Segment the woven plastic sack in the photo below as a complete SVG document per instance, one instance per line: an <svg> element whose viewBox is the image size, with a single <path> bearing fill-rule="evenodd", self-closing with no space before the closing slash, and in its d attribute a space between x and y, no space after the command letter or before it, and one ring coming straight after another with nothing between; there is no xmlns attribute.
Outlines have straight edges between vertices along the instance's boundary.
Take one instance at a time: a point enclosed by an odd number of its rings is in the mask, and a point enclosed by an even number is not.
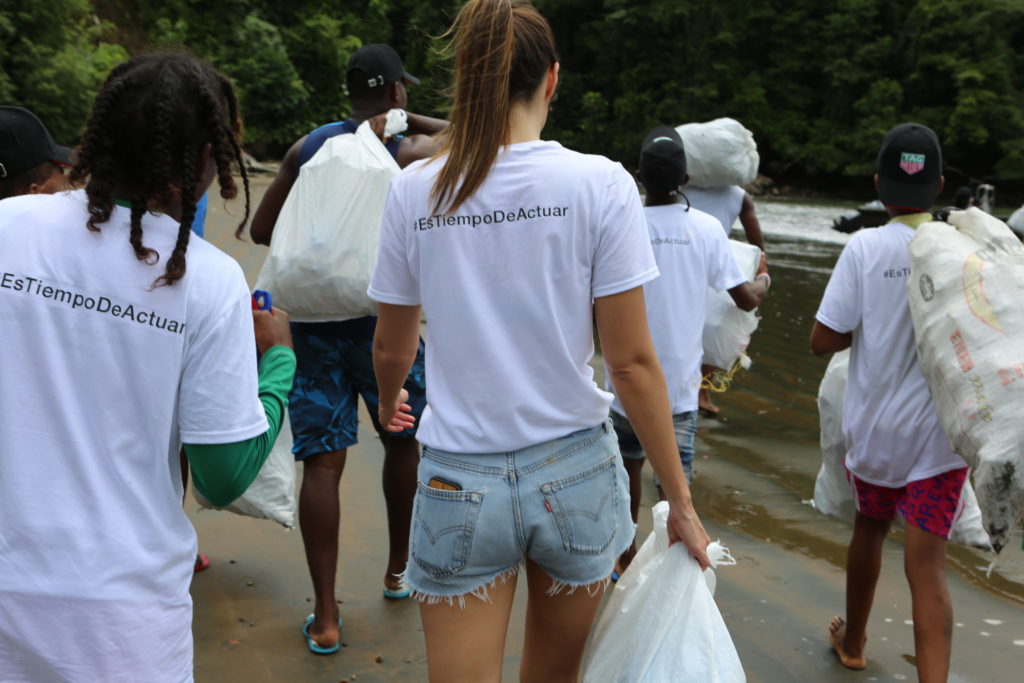
<svg viewBox="0 0 1024 683"><path fill-rule="evenodd" d="M743 367L749 367L749 360L744 353L750 342L751 336L758 326L759 319L754 311L748 312L740 310L727 292L718 292L709 288L707 294L707 303L706 314L702 336L703 364L709 365L730 371L737 362L743 362ZM757 246L729 239L730 247L743 275L749 280L753 280L760 260L761 252Z"/></svg>
<svg viewBox="0 0 1024 683"><path fill-rule="evenodd" d="M738 683L746 680L737 652L713 597L714 574L710 569L703 572L682 542L668 546L667 528L668 502L661 502L653 507L654 528L615 587L596 624L584 668L583 683L661 683L667 681L686 683ZM716 542L706 549L713 564L735 564L727 550Z"/></svg>
<svg viewBox="0 0 1024 683"><path fill-rule="evenodd" d="M721 118L709 122L685 124L676 128L683 141L687 160L687 169L691 184L702 187L710 187L724 185L747 185L755 180L759 166L759 157L752 133L736 120L729 118Z"/></svg>
<svg viewBox="0 0 1024 683"><path fill-rule="evenodd" d="M950 224L934 222L920 226L910 244L911 272L907 289L920 364L944 430L953 447L974 469L974 484L986 528L997 551L1004 546L1024 507L1024 292L1024 246L1003 222L976 208L950 213Z"/></svg>
<svg viewBox="0 0 1024 683"><path fill-rule="evenodd" d="M208 509L223 509L240 515L275 521L289 529L294 527L296 510L295 483L295 461L291 451L293 442L288 413L286 411L282 419L282 425L276 442L256 478L243 495L225 508L216 508L193 487L194 498L201 507Z"/></svg>
<svg viewBox="0 0 1024 683"><path fill-rule="evenodd" d="M310 160L302 166L282 208L273 232L269 252L255 287L272 292L275 306L287 311L293 321L306 322L338 321L375 314L377 305L365 294L376 263L382 218L391 178L400 171L398 165L370 127L369 122L363 122L355 133L335 136L327 140Z"/></svg>
<svg viewBox="0 0 1024 683"><path fill-rule="evenodd" d="M847 477L845 465L846 446L842 420L849 366L849 349L833 354L819 387L818 399L822 464L816 479L813 498L813 506L824 514L853 523L856 514L855 493ZM969 478L965 483L949 540L954 543L987 551L992 549L989 537L983 526L981 512ZM901 524L903 520L898 515L896 524Z"/></svg>

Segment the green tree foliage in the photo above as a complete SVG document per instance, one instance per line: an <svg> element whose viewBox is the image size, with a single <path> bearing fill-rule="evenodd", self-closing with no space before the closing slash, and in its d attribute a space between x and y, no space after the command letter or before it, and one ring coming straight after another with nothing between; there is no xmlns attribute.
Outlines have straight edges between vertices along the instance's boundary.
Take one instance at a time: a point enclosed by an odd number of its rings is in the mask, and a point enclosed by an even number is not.
<svg viewBox="0 0 1024 683"><path fill-rule="evenodd" d="M1024 12L1022 0L603 0L534 0L554 29L562 61L560 87L546 135L582 151L605 154L633 166L642 132L657 123L679 124L725 116L736 117L755 132L766 173L777 174L793 170L810 176L861 177L871 172L880 136L895 123L913 119L933 127L943 139L949 171L973 179L1024 180ZM355 49L368 42L388 42L403 56L407 70L423 79L423 86L409 89L411 110L444 115L450 74L438 52L443 34L461 3L454 0L217 0L55 0L46 3L0 0L0 100L20 102L37 109L62 139L71 139L81 130L88 102L107 69L124 55L162 46L183 46L210 60L234 79L242 95L249 146L275 154L314 126L343 117L349 109L344 87L345 64Z"/></svg>
<svg viewBox="0 0 1024 683"><path fill-rule="evenodd" d="M108 41L113 26L100 21L93 12L88 0L49 0L45 2L25 2L21 0L0 0L0 104L25 104L44 121L57 141L69 142L75 140L83 128L96 91L111 68L129 56L123 47Z"/></svg>

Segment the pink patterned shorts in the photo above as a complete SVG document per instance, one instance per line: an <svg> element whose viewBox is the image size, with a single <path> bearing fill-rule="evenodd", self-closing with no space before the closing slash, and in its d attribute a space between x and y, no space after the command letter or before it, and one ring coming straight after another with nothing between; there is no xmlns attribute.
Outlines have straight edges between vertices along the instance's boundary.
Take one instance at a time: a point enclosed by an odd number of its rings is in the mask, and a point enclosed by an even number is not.
<svg viewBox="0 0 1024 683"><path fill-rule="evenodd" d="M892 521L898 511L908 523L948 540L954 519L959 509L962 488L970 469L966 467L948 471L924 480L913 481L902 487L896 488L883 487L863 481L851 472L846 472L856 491L857 508L860 513L877 520Z"/></svg>

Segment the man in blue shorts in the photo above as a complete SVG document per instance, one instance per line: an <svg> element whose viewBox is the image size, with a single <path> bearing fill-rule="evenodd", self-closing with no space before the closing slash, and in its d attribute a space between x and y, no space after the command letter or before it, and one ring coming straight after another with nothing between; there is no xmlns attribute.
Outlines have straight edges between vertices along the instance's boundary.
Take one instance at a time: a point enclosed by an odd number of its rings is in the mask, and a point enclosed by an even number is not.
<svg viewBox="0 0 1024 683"><path fill-rule="evenodd" d="M383 487L387 508L390 543L388 562L384 578L384 597L405 598L410 592L398 576L405 568L419 454L414 428L394 435L383 431L377 421L377 385L371 358L376 317L369 316L345 321L314 323L293 323L292 332L298 365L289 407L296 459L305 464L299 502L299 520L315 594L315 610L303 628L309 650L322 655L338 651L340 622L335 595L339 524L339 487L348 448L357 443L357 396L361 395L384 446ZM302 165L311 159L326 140L336 135L353 133L366 119L381 136L386 112L407 106L405 84L419 81L406 73L399 57L390 46L375 44L361 47L349 61L346 81L352 107L351 118L322 126L296 142L286 154L277 177L269 187L252 221L251 236L256 243L269 245L276 220ZM444 129L448 122L408 113L409 135L387 142L387 147L401 167L432 154L437 148L430 136ZM422 344L406 385L414 415L418 418L426 404Z"/></svg>

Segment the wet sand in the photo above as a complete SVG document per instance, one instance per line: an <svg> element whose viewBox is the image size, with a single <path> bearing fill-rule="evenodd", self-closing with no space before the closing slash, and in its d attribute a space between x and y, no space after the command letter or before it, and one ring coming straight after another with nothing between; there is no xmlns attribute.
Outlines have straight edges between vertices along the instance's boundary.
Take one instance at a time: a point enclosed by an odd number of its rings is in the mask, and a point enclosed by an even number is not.
<svg viewBox="0 0 1024 683"><path fill-rule="evenodd" d="M902 573L902 549L898 535L888 542L869 635L867 671L845 671L828 648L824 630L829 618L843 609L845 551L850 525L823 516L803 502L811 498L818 465L816 389L826 363L806 352L810 323L839 246L768 236L773 288L750 352L755 363L718 402L724 415L720 420L701 419L694 497L710 533L731 549L739 564L719 570L717 599L751 682L915 680L909 591ZM352 448L341 490L342 508L341 553L337 596L344 622L341 653L323 658L308 653L298 628L312 609L312 594L298 530L286 531L274 523L211 511L196 512L190 496L187 506L212 566L193 581L197 681L426 681L424 647L415 603L385 601L379 592L386 555L386 524L379 484L382 450L363 412L359 446ZM951 681L1016 681L1024 656L1024 562L1018 531L990 581L983 576L988 559L959 547L951 552L950 588L954 598L955 626ZM240 261L252 285L266 250L230 236L242 208L232 205L233 222L213 199L207 227L208 238ZM525 600L519 592L506 649L504 680L516 680ZM254 181L254 208L269 180L261 176ZM650 530L649 513L641 513L641 538ZM653 504L657 496L647 480L644 504Z"/></svg>

